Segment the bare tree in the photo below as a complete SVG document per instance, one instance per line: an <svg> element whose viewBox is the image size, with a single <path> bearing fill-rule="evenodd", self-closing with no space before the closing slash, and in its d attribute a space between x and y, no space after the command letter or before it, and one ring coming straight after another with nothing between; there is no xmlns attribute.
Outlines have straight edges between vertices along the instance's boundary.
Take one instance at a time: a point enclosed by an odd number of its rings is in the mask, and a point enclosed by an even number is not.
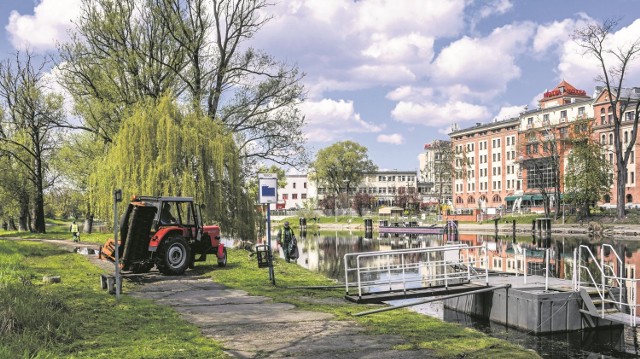
<svg viewBox="0 0 640 359"><path fill-rule="evenodd" d="M62 100L60 96L51 94L46 87L43 72L46 62L36 65L33 56L29 53L22 55L18 53L14 59L8 59L0 64L0 105L3 111L3 117L0 123L0 152L9 156L22 165L28 179L33 186L34 216L34 225L33 230L39 233L45 233L44 206L44 190L47 184L46 179L48 168L47 160L56 147L56 129L63 118ZM28 203L28 199L21 198L21 203ZM20 214L22 220L24 207Z"/></svg>
<svg viewBox="0 0 640 359"><path fill-rule="evenodd" d="M595 80L603 85L607 94L608 102L612 109L613 121L614 147L616 162L616 182L617 218L622 219L625 215L625 190L627 167L636 142L639 117L640 102L636 93L631 89L624 89L625 76L630 65L637 58L640 51L640 38L636 37L634 41L626 44L613 44L611 37L618 25L618 20L609 19L601 23L593 23L576 30L573 34L573 39L582 49L584 55L589 55L596 59L600 67L601 73ZM627 144L623 145L621 133L623 115L630 107L634 109L632 128L630 139Z"/></svg>

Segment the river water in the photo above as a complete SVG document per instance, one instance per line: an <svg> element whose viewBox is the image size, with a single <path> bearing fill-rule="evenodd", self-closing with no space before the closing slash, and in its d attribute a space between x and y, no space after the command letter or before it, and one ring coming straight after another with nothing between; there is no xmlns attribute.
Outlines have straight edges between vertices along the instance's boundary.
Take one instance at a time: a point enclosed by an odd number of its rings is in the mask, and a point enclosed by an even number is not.
<svg viewBox="0 0 640 359"><path fill-rule="evenodd" d="M444 308L441 302L409 307L415 311L447 321L474 328L495 337L504 339L534 350L544 358L612 358L635 357L640 355L640 334L635 329L625 328L602 330L589 330L538 336ZM626 269L633 277L640 262L640 241L635 241L594 238L583 236L552 237L545 240L539 240L531 236L498 236L483 234L460 234L459 242L474 246L486 244L494 256L514 260L514 271L518 256L525 250L529 257L526 262L529 274L543 274L544 270L541 258L548 247L550 251L550 276L561 278L571 278L572 272L571 264L575 247L587 244L593 253L601 253L601 243L610 244L624 261ZM296 263L310 270L321 273L340 282L344 282L344 255L347 253L440 246L446 239L439 235L398 236L367 238L361 233L337 232L299 232L297 237L300 256ZM605 246L604 256L610 256L609 246ZM275 244L274 248L284 257L281 249ZM512 271L503 264L503 271L507 272Z"/></svg>

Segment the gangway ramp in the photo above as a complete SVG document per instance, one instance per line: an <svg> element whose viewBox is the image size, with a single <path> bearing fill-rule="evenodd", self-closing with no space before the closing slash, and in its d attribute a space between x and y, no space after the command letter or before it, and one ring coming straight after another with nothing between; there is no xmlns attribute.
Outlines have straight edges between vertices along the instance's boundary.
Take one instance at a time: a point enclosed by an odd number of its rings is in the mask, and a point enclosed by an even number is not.
<svg viewBox="0 0 640 359"><path fill-rule="evenodd" d="M374 303L389 300L448 295L467 292L479 289L478 281L488 286L487 246L470 246L466 244L457 244L434 247L371 252L351 253L346 254L344 258L345 270L345 298L356 303ZM482 267L483 271L478 272L475 268ZM477 284L472 284L473 279Z"/></svg>
<svg viewBox="0 0 640 359"><path fill-rule="evenodd" d="M574 271L575 275L574 290L579 292L582 300L582 306L580 310L591 327L596 327L600 322L605 321L621 324L632 327L638 327L640 323L637 316L638 303L637 298L638 278L629 278L625 275L621 275L617 269L625 268L624 263L612 245L601 243L599 259L587 245L581 245L574 251ZM613 259L605 262L605 250L609 251Z"/></svg>

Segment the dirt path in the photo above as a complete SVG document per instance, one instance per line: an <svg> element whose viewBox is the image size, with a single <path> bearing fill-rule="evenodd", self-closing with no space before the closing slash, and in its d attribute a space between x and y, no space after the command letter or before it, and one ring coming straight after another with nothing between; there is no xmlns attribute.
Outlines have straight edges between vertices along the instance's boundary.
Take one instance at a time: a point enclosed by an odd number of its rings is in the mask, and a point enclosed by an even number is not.
<svg viewBox="0 0 640 359"><path fill-rule="evenodd" d="M200 327L203 334L222 343L226 352L233 358L368 358L372 359L405 358L427 358L434 356L427 350L405 351L392 350L393 346L405 342L401 337L386 335L369 335L353 321L337 321L330 314L298 310L293 305L273 302L270 298L249 295L241 290L230 289L207 278L195 275L188 271L182 276L163 276L154 270L146 275L125 274L124 279L135 284L133 291L123 294L154 300L157 304L170 306L182 315L185 320ZM98 249L97 245L65 241L47 240L71 251L82 253L87 251L82 249ZM114 264L98 259L95 254L83 254L90 262L112 273ZM344 299L329 299L339 301Z"/></svg>

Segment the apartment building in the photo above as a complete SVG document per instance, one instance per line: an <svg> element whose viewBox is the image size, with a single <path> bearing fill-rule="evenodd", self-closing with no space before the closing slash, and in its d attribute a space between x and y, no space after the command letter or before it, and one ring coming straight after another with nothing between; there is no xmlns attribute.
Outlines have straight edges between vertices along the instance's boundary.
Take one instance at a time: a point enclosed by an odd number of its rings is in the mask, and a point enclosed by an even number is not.
<svg viewBox="0 0 640 359"><path fill-rule="evenodd" d="M519 162L523 180L522 188L523 192L508 197L507 205L516 208L524 206L530 208L539 208L543 206L543 192L547 192L552 203L556 194L556 186L559 186L560 196L564 191L564 177L571 149L569 138L583 134L590 135L588 128L593 117L592 98L583 90L577 89L567 82L563 81L550 91L545 91L537 109L526 111L520 115L519 138Z"/></svg>
<svg viewBox="0 0 640 359"><path fill-rule="evenodd" d="M459 130L455 129L450 134L451 141L455 155L454 164L456 175L453 181L453 204L456 209L465 208L470 209L479 208L484 209L489 213L495 213L504 209L505 199L508 195L520 190L522 186L517 157L517 141L520 118L512 118L485 124L478 123L473 127Z"/></svg>
<svg viewBox="0 0 640 359"><path fill-rule="evenodd" d="M610 104L608 91L600 87L596 89L597 93L593 102L594 122L593 127L596 137L603 147L604 153L606 158L610 163L614 179L610 195L605 195L601 202L604 207L615 207L617 204L617 186L616 179L618 175L614 150L614 137L613 110ZM635 88L623 89L620 98L619 107L624 106L621 121L621 127L619 135L622 141L623 152L631 142L633 125L635 114L635 108L640 98L640 88L636 87ZM631 152L626 171L625 186L625 206L636 208L640 207L640 188L637 183L638 167L637 167L640 160L638 148L640 145L636 134L636 141Z"/></svg>
<svg viewBox="0 0 640 359"><path fill-rule="evenodd" d="M545 91L537 109L531 110L526 109L516 118L484 124L479 123L472 127L460 130L456 129L450 135L456 155L455 164L458 174L453 181L454 207L459 208L483 208L489 213L497 213L504 209L512 210L542 206L542 190L555 193L554 185L558 176L563 178L570 149L564 141L579 121L593 118L592 98L588 96L584 90L577 89L564 80L552 90ZM559 166L551 165L551 157L557 162Z"/></svg>
<svg viewBox="0 0 640 359"><path fill-rule="evenodd" d="M416 171L394 171L378 171L365 173L362 181L357 186L357 193L366 193L376 197L377 205L393 205L396 195L405 193L414 195L417 191L417 176Z"/></svg>
<svg viewBox="0 0 640 359"><path fill-rule="evenodd" d="M452 199L452 183L453 173L451 170L451 163L454 155L451 142L442 140L435 140L424 145L424 151L419 156L419 161L420 167L417 186L419 194L423 203L451 203Z"/></svg>

